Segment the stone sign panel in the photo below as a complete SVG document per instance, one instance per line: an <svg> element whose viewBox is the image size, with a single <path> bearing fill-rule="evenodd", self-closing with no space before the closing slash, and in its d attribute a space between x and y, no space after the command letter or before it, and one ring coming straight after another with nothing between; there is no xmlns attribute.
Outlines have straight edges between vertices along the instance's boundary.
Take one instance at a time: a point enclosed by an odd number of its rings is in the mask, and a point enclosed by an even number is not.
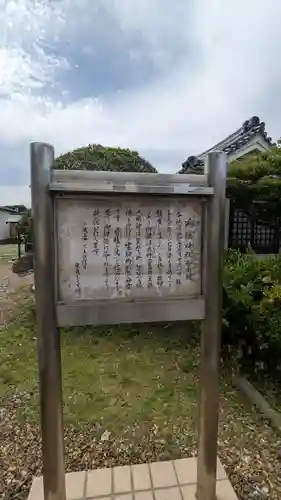
<svg viewBox="0 0 281 500"><path fill-rule="evenodd" d="M144 300L173 297L195 297L201 294L202 202L185 196L178 197L144 196L120 196L112 195L104 197L95 194L95 197L65 197L56 199L58 291L60 301L71 303L81 299L104 300L108 299L121 300Z"/></svg>

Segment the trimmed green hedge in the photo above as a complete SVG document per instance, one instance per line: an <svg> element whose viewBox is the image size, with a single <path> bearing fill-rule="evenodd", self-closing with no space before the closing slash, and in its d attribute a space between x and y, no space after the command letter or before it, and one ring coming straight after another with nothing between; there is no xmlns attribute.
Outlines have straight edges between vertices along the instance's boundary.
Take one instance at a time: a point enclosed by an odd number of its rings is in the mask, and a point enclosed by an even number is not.
<svg viewBox="0 0 281 500"><path fill-rule="evenodd" d="M86 147L79 148L58 157L55 161L55 168L60 169L101 170L105 171L109 170L113 171L128 172L157 173L157 170L146 160L141 157L138 152L127 149L109 147L105 147L101 145L93 144Z"/></svg>
<svg viewBox="0 0 281 500"><path fill-rule="evenodd" d="M222 343L224 351L231 351L237 353L239 361L243 367L256 371L262 371L274 373L281 372L281 260L280 256L259 259L249 253L245 255L231 249L226 256L224 270L224 311Z"/></svg>

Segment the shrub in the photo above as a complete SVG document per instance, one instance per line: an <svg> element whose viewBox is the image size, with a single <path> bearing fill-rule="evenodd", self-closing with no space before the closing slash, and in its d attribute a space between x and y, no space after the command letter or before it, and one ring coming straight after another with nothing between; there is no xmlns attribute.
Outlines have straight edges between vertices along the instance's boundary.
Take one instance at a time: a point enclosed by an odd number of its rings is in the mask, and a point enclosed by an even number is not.
<svg viewBox="0 0 281 500"><path fill-rule="evenodd" d="M55 168L60 169L103 170L108 170L125 172L157 173L157 170L146 160L141 157L138 152L127 149L109 147L93 144L86 147L79 148L58 157L55 161Z"/></svg>
<svg viewBox="0 0 281 500"><path fill-rule="evenodd" d="M243 255L236 251L230 250L226 256L224 270L224 313L222 341L224 352L235 349L242 365L246 368L253 370L264 370L276 373L281 370L281 257L275 257L259 259L250 254Z"/></svg>

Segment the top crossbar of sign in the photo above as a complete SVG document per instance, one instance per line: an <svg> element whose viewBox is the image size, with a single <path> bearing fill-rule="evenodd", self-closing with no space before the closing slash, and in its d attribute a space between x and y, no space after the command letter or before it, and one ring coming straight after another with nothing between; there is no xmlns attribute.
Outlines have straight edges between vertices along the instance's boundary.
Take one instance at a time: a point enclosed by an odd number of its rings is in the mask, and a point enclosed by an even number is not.
<svg viewBox="0 0 281 500"><path fill-rule="evenodd" d="M62 192L89 193L98 192L96 193L155 194L178 195L184 194L204 196L213 194L213 188L209 186L207 174L200 175L186 174L181 175L175 174L133 173L105 171L69 170L53 170L51 176L50 190Z"/></svg>

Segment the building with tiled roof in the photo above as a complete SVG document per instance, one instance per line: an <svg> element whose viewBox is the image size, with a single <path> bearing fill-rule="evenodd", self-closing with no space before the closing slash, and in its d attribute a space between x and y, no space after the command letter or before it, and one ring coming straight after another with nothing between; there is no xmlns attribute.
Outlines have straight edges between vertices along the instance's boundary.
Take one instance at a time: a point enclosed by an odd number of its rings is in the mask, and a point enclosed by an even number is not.
<svg viewBox="0 0 281 500"><path fill-rule="evenodd" d="M203 167L205 158L209 152L216 150L225 151L229 162L243 157L251 153L261 151L261 152L266 151L275 145L272 141L271 137L268 137L265 127L265 123L260 121L259 117L255 116L244 122L240 128L212 147L196 156L190 156L182 165L181 173L187 173L200 171Z"/></svg>

